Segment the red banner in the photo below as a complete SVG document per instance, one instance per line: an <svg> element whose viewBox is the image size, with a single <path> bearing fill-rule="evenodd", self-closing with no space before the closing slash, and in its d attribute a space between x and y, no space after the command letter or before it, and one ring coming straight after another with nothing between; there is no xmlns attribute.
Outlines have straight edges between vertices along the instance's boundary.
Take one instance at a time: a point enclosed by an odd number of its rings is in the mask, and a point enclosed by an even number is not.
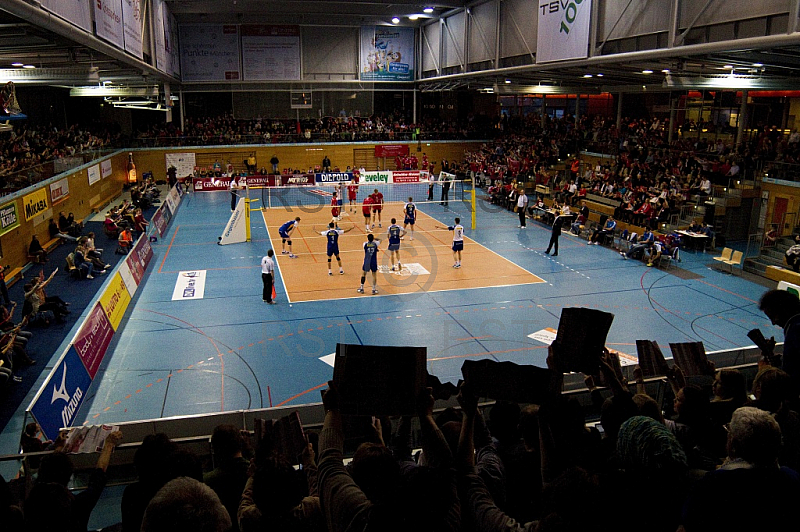
<svg viewBox="0 0 800 532"><path fill-rule="evenodd" d="M202 178L193 178L193 189L196 191L222 191L229 190L231 178L229 177L206 177ZM245 180L247 178L239 177L238 176L237 181Z"/></svg>
<svg viewBox="0 0 800 532"><path fill-rule="evenodd" d="M99 302L90 313L75 338L73 345L92 379L94 378L114 334L114 330Z"/></svg>
<svg viewBox="0 0 800 532"><path fill-rule="evenodd" d="M281 175L279 185L287 186L288 185L311 185L315 184L315 178L314 174L289 174L287 175Z"/></svg>
<svg viewBox="0 0 800 532"><path fill-rule="evenodd" d="M409 154L409 145L375 145L375 157L389 157L404 156Z"/></svg>
<svg viewBox="0 0 800 532"><path fill-rule="evenodd" d="M420 181L420 171L416 170L414 171L392 171L392 179L394 183L416 183Z"/></svg>
<svg viewBox="0 0 800 532"><path fill-rule="evenodd" d="M139 239L131 253L127 256L126 261L137 286L139 285L146 269L153 255L153 251L148 238L145 235Z"/></svg>
<svg viewBox="0 0 800 532"><path fill-rule="evenodd" d="M164 216L162 208L159 208L156 212L152 219L154 225L158 231L160 237L163 237L166 231L167 227L167 221Z"/></svg>
<svg viewBox="0 0 800 532"><path fill-rule="evenodd" d="M271 187L276 186L276 175L251 175L247 176L247 180L246 182L248 187Z"/></svg>

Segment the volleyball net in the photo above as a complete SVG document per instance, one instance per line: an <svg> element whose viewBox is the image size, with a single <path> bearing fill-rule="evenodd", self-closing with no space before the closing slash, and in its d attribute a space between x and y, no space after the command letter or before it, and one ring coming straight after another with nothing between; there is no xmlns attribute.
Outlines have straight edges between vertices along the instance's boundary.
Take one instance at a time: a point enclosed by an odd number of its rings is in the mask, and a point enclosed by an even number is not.
<svg viewBox="0 0 800 532"><path fill-rule="evenodd" d="M475 219L475 193L471 181L448 180L422 181L409 183L379 182L370 181L357 183L347 182L305 184L301 183L281 186L251 186L250 199L261 197L258 209L281 209L287 212L323 212L331 209L334 194L341 199L342 209L360 213L365 199L378 193L382 195L383 208L389 210L396 208L400 209L410 200L416 205L418 210L434 217L439 214L446 216L460 216L465 224L470 219L474 229Z"/></svg>

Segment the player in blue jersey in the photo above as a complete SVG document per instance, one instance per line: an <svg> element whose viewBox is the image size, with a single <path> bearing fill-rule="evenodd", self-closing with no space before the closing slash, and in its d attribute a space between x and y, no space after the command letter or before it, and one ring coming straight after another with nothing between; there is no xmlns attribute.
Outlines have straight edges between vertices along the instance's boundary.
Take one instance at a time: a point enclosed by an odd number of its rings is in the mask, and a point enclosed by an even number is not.
<svg viewBox="0 0 800 532"><path fill-rule="evenodd" d="M464 228L460 223L460 218L457 217L453 226L448 226L447 229L453 232L453 239L452 248L454 259L454 268L461 268L461 253L463 249L463 240ZM436 226L437 228L444 229L442 226Z"/></svg>
<svg viewBox="0 0 800 532"><path fill-rule="evenodd" d="M388 249L390 253L391 271L399 271L403 268L400 263L399 251L400 245L400 239L405 235L406 231L398 226L395 218L391 218L391 224L387 231L388 239ZM395 268L395 258L397 263Z"/></svg>
<svg viewBox="0 0 800 532"><path fill-rule="evenodd" d="M290 258L297 258L297 255L292 254L292 246L291 235L295 228L299 225L300 217L296 217L294 220L290 220L281 225L279 229L279 233L282 239L282 254L288 254ZM286 245L288 242L288 252L286 249Z"/></svg>
<svg viewBox="0 0 800 532"><path fill-rule="evenodd" d="M327 241L327 253L328 272L329 276L332 275L331 266L331 260L332 256L335 256L339 266L339 272L342 276L344 273L340 256L338 241L339 236L353 229L353 227L346 230L339 229L334 222L330 222L327 230L319 232L321 235L326 237Z"/></svg>
<svg viewBox="0 0 800 532"><path fill-rule="evenodd" d="M413 202L413 198L409 197L407 202L404 207L404 223L403 230L405 231L406 227L410 224L411 228L410 233L410 240L413 240L414 228L417 213L416 206Z"/></svg>
<svg viewBox="0 0 800 532"><path fill-rule="evenodd" d="M364 243L363 247L365 252L364 261L362 269L361 284L357 292L364 293L364 283L368 272L372 272L372 294L378 294L377 285L377 255L379 250L378 245L380 241L375 239L373 234L367 234L368 241Z"/></svg>

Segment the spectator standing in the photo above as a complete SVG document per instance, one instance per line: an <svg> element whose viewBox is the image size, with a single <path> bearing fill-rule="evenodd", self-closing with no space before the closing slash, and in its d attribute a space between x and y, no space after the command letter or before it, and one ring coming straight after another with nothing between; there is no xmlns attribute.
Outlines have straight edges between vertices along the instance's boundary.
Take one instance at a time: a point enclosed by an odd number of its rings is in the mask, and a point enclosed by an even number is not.
<svg viewBox="0 0 800 532"><path fill-rule="evenodd" d="M549 254L551 249L554 248L553 256L558 256L558 241L562 231L563 216L557 216L554 220L553 225L551 231L551 236L550 241L546 250L544 254Z"/></svg>
<svg viewBox="0 0 800 532"><path fill-rule="evenodd" d="M274 174L278 174L278 170L279 160L276 154L274 154L270 160L270 164L272 165L272 173Z"/></svg>
<svg viewBox="0 0 800 532"><path fill-rule="evenodd" d="M796 400L800 385L800 300L796 295L784 290L770 290L763 295L758 306L773 324L784 329L783 370L791 376L793 387L793 396Z"/></svg>
<svg viewBox="0 0 800 532"><path fill-rule="evenodd" d="M248 478L248 472L249 460L243 454L247 449L247 442L237 428L232 425L222 425L215 427L211 439L213 458L215 468L211 471L204 474L203 480L206 485L213 489L228 512L233 524L231 531L237 532L239 529L236 517L241 496Z"/></svg>
<svg viewBox="0 0 800 532"><path fill-rule="evenodd" d="M331 162L328 156L326 155L325 155L322 161L322 172L327 173L331 171Z"/></svg>

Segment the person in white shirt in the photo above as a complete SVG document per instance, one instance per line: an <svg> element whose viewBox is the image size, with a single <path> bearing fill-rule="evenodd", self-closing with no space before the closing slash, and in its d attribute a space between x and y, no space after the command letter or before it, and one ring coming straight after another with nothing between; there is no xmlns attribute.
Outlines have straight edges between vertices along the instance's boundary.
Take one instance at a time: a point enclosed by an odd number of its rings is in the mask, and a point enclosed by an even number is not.
<svg viewBox="0 0 800 532"><path fill-rule="evenodd" d="M272 297L274 280L274 268L275 264L273 259L274 253L272 249L267 251L267 255L262 258L261 263L262 272L263 292L262 300L270 304L276 304Z"/></svg>
<svg viewBox="0 0 800 532"><path fill-rule="evenodd" d="M519 228L526 228L526 214L525 214L528 202L528 198L525 192L523 187L518 187L518 194L516 202L516 210L519 216L520 223Z"/></svg>
<svg viewBox="0 0 800 532"><path fill-rule="evenodd" d="M448 226L447 229L453 232L453 241L452 248L454 259L454 263L453 268L461 268L461 253L463 249L463 238L464 228L460 223L460 218L456 217L454 221L455 222L453 226ZM444 227L436 225L438 226L434 226L440 229L444 229Z"/></svg>

